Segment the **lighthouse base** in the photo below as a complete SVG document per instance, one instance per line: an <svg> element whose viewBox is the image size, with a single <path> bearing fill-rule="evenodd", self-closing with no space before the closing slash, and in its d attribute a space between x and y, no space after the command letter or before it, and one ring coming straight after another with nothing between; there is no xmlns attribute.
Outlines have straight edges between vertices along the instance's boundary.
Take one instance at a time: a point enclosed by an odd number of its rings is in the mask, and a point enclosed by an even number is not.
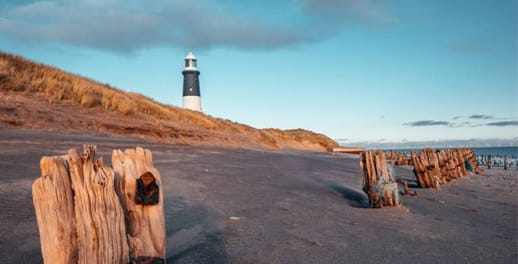
<svg viewBox="0 0 518 264"><path fill-rule="evenodd" d="M183 96L183 108L195 111L201 111L201 98L198 96Z"/></svg>

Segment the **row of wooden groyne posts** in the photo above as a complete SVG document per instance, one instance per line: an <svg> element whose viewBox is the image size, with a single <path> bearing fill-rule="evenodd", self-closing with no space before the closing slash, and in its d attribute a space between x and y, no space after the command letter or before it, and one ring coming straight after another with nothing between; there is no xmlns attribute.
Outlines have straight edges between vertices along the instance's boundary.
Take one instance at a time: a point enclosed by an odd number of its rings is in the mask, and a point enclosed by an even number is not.
<svg viewBox="0 0 518 264"><path fill-rule="evenodd" d="M437 150L427 148L418 152L412 151L410 158L405 154L391 152L387 155L382 151L375 151L371 150L362 152L360 158L360 165L363 175L363 191L368 195L370 207L377 208L388 206L398 206L402 203L398 187L398 183L403 184L404 189L402 195L415 195L416 193L410 193L408 189L408 183L396 180L388 164L395 166L410 165L414 167L414 173L416 178L417 186L421 188L438 188L442 185L472 173L482 174L483 170L479 166L475 155L472 149L462 148L455 149Z"/></svg>
<svg viewBox="0 0 518 264"><path fill-rule="evenodd" d="M489 170L493 167L501 167L506 170L510 167L518 167L518 159L514 155L510 158L506 155L493 155L490 154L486 155L474 155L474 158L479 165L486 166ZM411 154L410 155L406 152L401 152L389 151L391 152L386 152L387 158L391 160L391 164L396 166L401 165L413 165L412 161ZM440 151L439 149L435 151ZM443 151L448 151L447 149Z"/></svg>
<svg viewBox="0 0 518 264"><path fill-rule="evenodd" d="M64 264L69 263L149 263L156 264L165 263L166 243L162 182L160 174L153 164L151 151L141 148L122 150L113 150L111 161L112 167L104 166L103 159L96 157L96 147L84 145L82 153L72 148L66 155L49 157L43 157L40 162L41 176L34 182L32 191L44 263ZM410 158L393 152L386 156L383 151L361 151L360 165L364 180L363 189L368 196L371 207L398 206L401 202L398 184L403 184L404 188L403 194L415 195L417 193L409 193L407 182L397 182L388 165L413 165L418 186L422 188L437 188L441 185L467 175L471 172L482 174L482 170L478 166L472 149L461 149L439 150L425 149L419 152L413 152Z"/></svg>

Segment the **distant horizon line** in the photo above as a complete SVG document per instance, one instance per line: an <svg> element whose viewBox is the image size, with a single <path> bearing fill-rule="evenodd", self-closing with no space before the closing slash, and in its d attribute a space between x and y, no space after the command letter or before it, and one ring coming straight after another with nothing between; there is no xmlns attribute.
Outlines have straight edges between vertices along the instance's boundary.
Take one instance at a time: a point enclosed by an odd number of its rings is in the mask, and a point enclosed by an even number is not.
<svg viewBox="0 0 518 264"><path fill-rule="evenodd" d="M429 147L438 148L456 148L463 147L480 148L503 147L518 147L518 138L507 139L499 138L495 138L491 139L455 139L433 140L399 141L370 141L366 140L362 141L336 140L341 146L360 146L369 149L375 148L378 149L417 149Z"/></svg>

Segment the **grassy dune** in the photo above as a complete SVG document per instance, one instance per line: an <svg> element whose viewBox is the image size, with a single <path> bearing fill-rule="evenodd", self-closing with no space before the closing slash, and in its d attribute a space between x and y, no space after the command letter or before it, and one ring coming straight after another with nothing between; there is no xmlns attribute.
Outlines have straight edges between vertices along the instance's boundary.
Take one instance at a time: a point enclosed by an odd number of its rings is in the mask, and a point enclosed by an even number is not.
<svg viewBox="0 0 518 264"><path fill-rule="evenodd" d="M81 76L65 72L56 68L33 62L18 56L0 52L0 127L11 127L52 131L72 132L90 134L103 134L120 135L143 138L160 142L184 144L251 148L288 149L303 149L322 150L337 146L337 143L324 135L301 129L290 130L268 129L258 129L245 125L168 105L161 104L140 94L126 92Z"/></svg>

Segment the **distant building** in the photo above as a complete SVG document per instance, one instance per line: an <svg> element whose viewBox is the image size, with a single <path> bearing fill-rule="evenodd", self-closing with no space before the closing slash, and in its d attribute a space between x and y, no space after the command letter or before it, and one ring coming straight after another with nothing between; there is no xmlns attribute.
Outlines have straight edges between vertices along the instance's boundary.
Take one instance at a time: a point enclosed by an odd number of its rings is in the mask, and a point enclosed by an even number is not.
<svg viewBox="0 0 518 264"><path fill-rule="evenodd" d="M183 84L183 108L184 108L196 111L202 111L201 102L199 82L199 77L200 73L197 68L197 60L193 53L189 52L185 58L185 67L182 73L184 77Z"/></svg>

